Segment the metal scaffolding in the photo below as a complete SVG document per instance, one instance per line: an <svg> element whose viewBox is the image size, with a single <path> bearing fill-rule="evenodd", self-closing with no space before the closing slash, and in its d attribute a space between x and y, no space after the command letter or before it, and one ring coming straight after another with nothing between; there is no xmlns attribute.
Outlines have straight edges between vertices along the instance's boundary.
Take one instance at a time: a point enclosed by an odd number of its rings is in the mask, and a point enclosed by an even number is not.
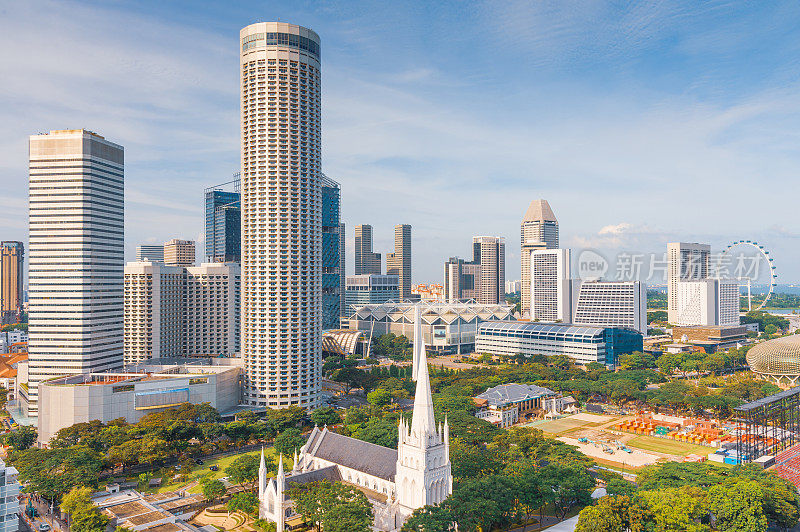
<svg viewBox="0 0 800 532"><path fill-rule="evenodd" d="M742 462L749 462L766 455L776 455L781 451L800 442L798 435L800 431L800 387L796 387L771 396L739 406L734 409L739 425L737 429L737 454Z"/></svg>

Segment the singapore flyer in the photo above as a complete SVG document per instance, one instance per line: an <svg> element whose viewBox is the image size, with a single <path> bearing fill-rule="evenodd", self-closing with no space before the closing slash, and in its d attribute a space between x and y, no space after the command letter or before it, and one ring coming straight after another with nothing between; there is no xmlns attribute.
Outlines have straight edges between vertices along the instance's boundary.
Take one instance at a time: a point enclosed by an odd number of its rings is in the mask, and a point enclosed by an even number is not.
<svg viewBox="0 0 800 532"><path fill-rule="evenodd" d="M742 284L747 284L748 311L763 309L768 303L777 285L777 273L771 254L765 247L757 242L749 240L739 240L727 246L721 255L731 278L736 279ZM765 296L759 305L753 310L752 303L751 285L766 282L768 287Z"/></svg>

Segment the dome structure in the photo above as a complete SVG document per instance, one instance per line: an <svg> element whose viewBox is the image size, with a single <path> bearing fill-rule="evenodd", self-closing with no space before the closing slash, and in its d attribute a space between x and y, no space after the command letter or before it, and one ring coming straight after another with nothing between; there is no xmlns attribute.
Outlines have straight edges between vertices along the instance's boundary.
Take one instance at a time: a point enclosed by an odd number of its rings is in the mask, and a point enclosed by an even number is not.
<svg viewBox="0 0 800 532"><path fill-rule="evenodd" d="M795 386L800 376L800 335L791 335L770 340L756 345L747 352L746 359L751 370L767 380L783 386Z"/></svg>

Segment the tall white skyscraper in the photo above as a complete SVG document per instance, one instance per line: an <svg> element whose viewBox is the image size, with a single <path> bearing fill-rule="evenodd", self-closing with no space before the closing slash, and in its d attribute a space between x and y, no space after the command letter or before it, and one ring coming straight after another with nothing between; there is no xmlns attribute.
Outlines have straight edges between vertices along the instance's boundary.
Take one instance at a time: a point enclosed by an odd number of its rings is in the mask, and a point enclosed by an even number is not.
<svg viewBox="0 0 800 532"><path fill-rule="evenodd" d="M570 249L555 249L553 250L536 250L531 253L531 281L530 285L531 297L531 303L530 316L531 320L568 322L571 320Z"/></svg>
<svg viewBox="0 0 800 532"><path fill-rule="evenodd" d="M675 324L678 319L678 283L684 281L696 281L708 278L710 269L710 246L707 244L676 242L667 244L668 310L668 321Z"/></svg>
<svg viewBox="0 0 800 532"><path fill-rule="evenodd" d="M521 225L521 272L522 276L521 295L521 306L523 315L529 315L531 305L530 296L530 262L531 252L538 249L557 249L559 245L559 227L558 222L548 202L542 198L531 202L523 218Z"/></svg>
<svg viewBox="0 0 800 532"><path fill-rule="evenodd" d="M242 266L242 346L245 376L244 402L251 405L279 408L291 406L314 407L318 404L321 373L321 103L320 38L310 29L282 22L267 22L249 25L240 31Z"/></svg>
<svg viewBox="0 0 800 532"><path fill-rule="evenodd" d="M123 361L124 148L86 129L52 131L48 134L30 136L29 144L30 165L29 356L29 385L27 398L29 415L38 416L38 382L54 376L103 371L122 367Z"/></svg>

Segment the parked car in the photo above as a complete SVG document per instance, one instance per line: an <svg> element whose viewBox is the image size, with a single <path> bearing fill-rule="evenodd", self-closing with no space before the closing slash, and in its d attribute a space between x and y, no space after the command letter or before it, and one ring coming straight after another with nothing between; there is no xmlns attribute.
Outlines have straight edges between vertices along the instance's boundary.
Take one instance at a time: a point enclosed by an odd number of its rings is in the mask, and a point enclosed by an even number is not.
<svg viewBox="0 0 800 532"><path fill-rule="evenodd" d="M208 468L212 471L218 471L218 466L214 465L212 465Z"/></svg>
<svg viewBox="0 0 800 532"><path fill-rule="evenodd" d="M198 465L203 465L204 461L201 459L195 459L195 463Z"/></svg>
<svg viewBox="0 0 800 532"><path fill-rule="evenodd" d="M49 524L45 523L41 523L40 525L39 523L38 530L41 532L46 532L51 530L51 526Z"/></svg>

